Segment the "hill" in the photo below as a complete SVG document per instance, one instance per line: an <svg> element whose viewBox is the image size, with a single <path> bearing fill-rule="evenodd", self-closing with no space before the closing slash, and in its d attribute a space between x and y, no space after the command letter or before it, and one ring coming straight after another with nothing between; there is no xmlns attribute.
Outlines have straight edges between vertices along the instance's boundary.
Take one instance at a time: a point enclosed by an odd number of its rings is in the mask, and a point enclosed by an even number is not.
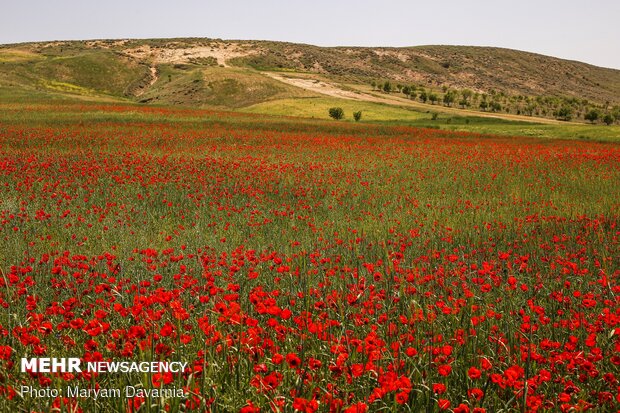
<svg viewBox="0 0 620 413"><path fill-rule="evenodd" d="M470 88L476 91L488 93L492 90L515 95L551 96L585 98L597 102L618 102L620 98L620 70L597 67L589 64L515 50L489 47L455 46L422 46L402 48L359 48L346 47L326 48L286 43L261 42L257 53L234 59L234 63L240 63L264 70L275 69L314 72L344 77L350 80L363 79L387 79L404 83L416 83L432 87Z"/></svg>
<svg viewBox="0 0 620 413"><path fill-rule="evenodd" d="M277 100L318 98L325 94L338 98L373 101L383 104L403 105L418 110L449 111L458 107L520 116L559 117L560 109L567 106L570 113L565 119L583 119L588 111L611 112L620 101L620 71L531 53L499 48L458 46L422 46L402 48L326 47L267 41L226 41L218 39L152 39L148 40L107 40L42 42L0 46L0 96L47 96L121 100L148 103L238 109ZM391 82L391 89L386 94L383 85ZM430 103L445 104L431 107Z"/></svg>

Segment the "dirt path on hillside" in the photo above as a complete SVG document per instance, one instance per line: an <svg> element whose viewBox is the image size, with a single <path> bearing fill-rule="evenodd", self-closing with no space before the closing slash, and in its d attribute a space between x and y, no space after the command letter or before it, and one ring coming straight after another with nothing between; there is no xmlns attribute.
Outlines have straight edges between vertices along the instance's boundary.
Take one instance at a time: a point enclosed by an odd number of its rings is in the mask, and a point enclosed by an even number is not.
<svg viewBox="0 0 620 413"><path fill-rule="evenodd" d="M293 78L274 73L264 72L264 74L276 80L310 91L334 97L354 100L367 101L379 103L394 103L389 99L385 99L370 95L360 91L346 90L334 85L321 80L308 78Z"/></svg>
<svg viewBox="0 0 620 413"><path fill-rule="evenodd" d="M423 112L432 111L449 114L464 116L474 116L535 123L550 124L566 124L571 122L562 122L554 119L536 118L520 115L483 112L466 109L461 109L436 105L426 104L392 95L379 96L374 93L370 93L360 90L346 90L334 84L322 80L309 78L294 78L271 72L264 72L262 73L276 80L310 91L333 97L378 103L415 108Z"/></svg>
<svg viewBox="0 0 620 413"><path fill-rule="evenodd" d="M154 66L152 66L150 67L151 79L148 87L152 86L155 82L156 83L159 77L158 76L158 72L156 67Z"/></svg>
<svg viewBox="0 0 620 413"><path fill-rule="evenodd" d="M149 76L150 78L148 84L140 86L140 88L133 94L137 97L138 97L144 94L150 87L156 83L159 78L157 68L154 66L150 66L149 69Z"/></svg>

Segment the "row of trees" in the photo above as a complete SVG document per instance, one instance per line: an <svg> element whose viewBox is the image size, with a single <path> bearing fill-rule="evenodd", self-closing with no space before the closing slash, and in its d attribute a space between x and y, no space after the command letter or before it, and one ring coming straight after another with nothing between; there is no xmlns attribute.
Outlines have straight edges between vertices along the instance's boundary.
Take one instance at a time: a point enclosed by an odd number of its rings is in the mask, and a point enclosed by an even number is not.
<svg viewBox="0 0 620 413"><path fill-rule="evenodd" d="M493 90L488 93L475 92L470 89L452 89L445 86L440 90L428 90L424 87L419 85L409 85L393 84L389 81L380 82L372 81L371 85L373 89L388 93L401 93L410 99L419 101L423 103L440 104L450 107L458 106L464 109L468 108L483 111L513 113L519 115L549 117L567 121L575 119L580 119L594 123L601 121L608 125L620 121L620 105L611 106L610 101L602 105L590 102L586 99L568 98L545 96L535 96L511 95Z"/></svg>
<svg viewBox="0 0 620 413"><path fill-rule="evenodd" d="M435 92L431 90L427 91L424 87L415 85L406 85L396 84L394 87L390 81L386 81L383 83L377 83L373 81L371 84L373 88L388 93L396 92L401 93L413 100L419 99L423 103L429 102L432 104L442 103L450 107L457 104L463 108L472 107L472 101L478 101L481 95L480 109L485 110L500 111L502 108L498 102L493 101L491 102L487 101L487 95L476 93L469 89L458 90L443 88L443 93Z"/></svg>
<svg viewBox="0 0 620 413"><path fill-rule="evenodd" d="M601 119L605 124L610 125L616 121L620 120L620 111L616 112L616 114L608 113L602 114L599 110L595 109L591 109L588 113L585 114L584 119L592 123L596 123L598 119Z"/></svg>

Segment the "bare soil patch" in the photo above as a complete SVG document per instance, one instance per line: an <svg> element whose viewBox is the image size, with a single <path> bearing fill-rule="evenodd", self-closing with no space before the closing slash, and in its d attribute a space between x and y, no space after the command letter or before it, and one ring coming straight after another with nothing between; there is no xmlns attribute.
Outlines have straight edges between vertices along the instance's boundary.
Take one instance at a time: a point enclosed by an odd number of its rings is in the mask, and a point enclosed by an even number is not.
<svg viewBox="0 0 620 413"><path fill-rule="evenodd" d="M248 56L260 52L256 48L252 49L241 44L232 44L223 43L215 45L190 47L170 48L151 47L150 45L145 45L131 49L125 49L124 53L130 56L138 59L151 61L154 64L170 63L175 64L189 63L193 60L198 59L202 59L211 57L217 60L218 65L225 67L229 67L228 62L232 58Z"/></svg>

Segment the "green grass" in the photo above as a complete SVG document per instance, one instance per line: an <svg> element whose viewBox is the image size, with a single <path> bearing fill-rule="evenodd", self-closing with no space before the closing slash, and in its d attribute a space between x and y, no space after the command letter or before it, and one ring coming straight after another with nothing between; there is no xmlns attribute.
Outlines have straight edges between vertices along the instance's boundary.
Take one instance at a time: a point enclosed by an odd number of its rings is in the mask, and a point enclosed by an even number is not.
<svg viewBox="0 0 620 413"><path fill-rule="evenodd" d="M34 91L47 91L53 94L57 93L88 96L117 97L126 97L132 84L145 77L148 69L144 66L130 61L109 51L97 51L68 56L34 55L37 59L10 59L5 56L13 56L14 52L0 51L0 87L11 89L13 93L17 93L21 90Z"/></svg>
<svg viewBox="0 0 620 413"><path fill-rule="evenodd" d="M250 69L211 67L192 65L158 65L159 79L140 99L153 103L233 109L245 107L261 102L284 97L296 97L313 96L310 93L275 80Z"/></svg>
<svg viewBox="0 0 620 413"><path fill-rule="evenodd" d="M486 134L508 136L522 136L551 139L555 138L600 141L620 141L620 126L615 126L579 124L542 124L493 118L470 116L456 116L440 113L436 120L432 120L433 112L423 112L401 107L383 104L324 97L318 98L294 99L284 99L265 102L242 109L243 112L280 116L290 116L323 119L329 119L328 108L336 106L342 107L345 112L345 121L353 121L352 113L359 110L363 113L362 122L377 122L390 125L399 124L410 126L437 128L448 130L472 132Z"/></svg>
<svg viewBox="0 0 620 413"><path fill-rule="evenodd" d="M474 116L460 117L440 113L436 120L432 120L432 112L423 112L405 108L383 104L326 97L316 97L277 99L239 108L238 105L253 97L242 97L246 94L242 90L236 95L226 96L224 87L235 87L227 70L220 70L219 74L210 78L222 83L220 93L202 96L202 106L231 108L245 113L275 116L286 116L329 120L328 109L335 106L342 107L345 112L345 118L342 122L354 122L352 112L362 110L361 124L377 123L385 125L401 125L480 133L505 136L523 136L548 139L566 139L615 142L620 142L620 126L565 124L540 124ZM6 104L15 103L77 102L87 100L101 100L103 96L97 95L95 91L60 82L50 82L45 89L27 88L18 89L0 86L0 103ZM203 82L200 71L181 72L167 66L161 66L160 80L154 85L158 94L166 98L152 102L164 105L173 103L176 95L179 105L192 106L191 100L183 100L185 88L196 80ZM257 74L240 81L245 85L249 85L252 79L258 80L269 79ZM222 68L214 68L203 76L207 77ZM169 72L172 77L170 82L166 79ZM237 79L243 79L243 73L239 73ZM143 98L148 98L151 94L145 94ZM268 81L265 88L269 88Z"/></svg>
<svg viewBox="0 0 620 413"><path fill-rule="evenodd" d="M146 76L148 70L145 66L136 64L107 51L97 51L75 56L50 58L33 66L33 70L35 74L49 81L72 84L82 88L95 90L101 93L119 96L124 96L127 92L128 85Z"/></svg>
<svg viewBox="0 0 620 413"><path fill-rule="evenodd" d="M353 121L352 113L356 111L362 111L362 121L392 121L396 120L405 122L426 119L430 120L431 114L412 110L400 107L370 102L357 101L326 97L314 97L316 98L294 99L283 99L270 101L257 104L243 109L244 112L265 114L272 115L278 115L325 119L329 119L328 109L332 107L342 107L345 113L345 120Z"/></svg>
<svg viewBox="0 0 620 413"><path fill-rule="evenodd" d="M464 125L446 125L445 129L461 131L467 131L500 135L513 135L546 138L574 139L600 141L620 141L620 126L616 125L612 126L598 125L571 125L527 124L517 125L501 123L496 124Z"/></svg>
<svg viewBox="0 0 620 413"><path fill-rule="evenodd" d="M616 125L608 126L600 124L595 125L581 124L541 124L480 117L459 117L443 115L439 115L435 121L424 119L413 122L406 122L408 126L435 127L446 130L461 131L504 136L522 136L549 139L569 139L612 142L620 142L620 126Z"/></svg>

